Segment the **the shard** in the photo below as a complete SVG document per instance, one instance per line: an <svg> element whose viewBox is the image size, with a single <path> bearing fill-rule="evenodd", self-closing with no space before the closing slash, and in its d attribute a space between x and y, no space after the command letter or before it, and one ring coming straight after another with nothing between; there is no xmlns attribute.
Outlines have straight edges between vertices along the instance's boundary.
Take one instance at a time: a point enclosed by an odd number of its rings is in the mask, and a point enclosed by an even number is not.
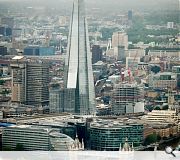
<svg viewBox="0 0 180 160"><path fill-rule="evenodd" d="M95 100L94 87L92 67L92 59L91 61L92 56L90 50L87 22L85 15L85 7L84 0L74 0L71 20L68 41L67 56L65 64L65 78L64 103L64 112L68 112L73 113L84 115L94 114L95 110Z"/></svg>

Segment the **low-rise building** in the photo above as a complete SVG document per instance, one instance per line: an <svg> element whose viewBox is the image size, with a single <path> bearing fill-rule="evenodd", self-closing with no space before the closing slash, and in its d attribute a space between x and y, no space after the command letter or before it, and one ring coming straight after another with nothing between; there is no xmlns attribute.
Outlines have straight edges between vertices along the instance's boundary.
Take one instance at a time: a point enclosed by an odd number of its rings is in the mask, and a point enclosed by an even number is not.
<svg viewBox="0 0 180 160"><path fill-rule="evenodd" d="M75 141L70 137L57 131L50 128L40 126L24 125L16 125L18 126L13 126L4 128L2 132L2 142L3 150L6 150L6 148L10 148L10 150L15 150L18 144L23 146L23 150L28 151L36 150L49 151L51 150L58 151L77 150L82 149L82 144L76 139L75 140ZM78 145L77 142L77 140L78 141Z"/></svg>
<svg viewBox="0 0 180 160"><path fill-rule="evenodd" d="M126 138L127 137L130 143L134 143L134 145L138 145L137 146L141 144L143 140L143 125L135 124L123 124L123 123L110 120L102 120L98 121L91 123L90 128L90 146L92 150L97 150L102 151L106 150L107 151L115 151L119 150L119 148L120 144L124 143L124 142Z"/></svg>

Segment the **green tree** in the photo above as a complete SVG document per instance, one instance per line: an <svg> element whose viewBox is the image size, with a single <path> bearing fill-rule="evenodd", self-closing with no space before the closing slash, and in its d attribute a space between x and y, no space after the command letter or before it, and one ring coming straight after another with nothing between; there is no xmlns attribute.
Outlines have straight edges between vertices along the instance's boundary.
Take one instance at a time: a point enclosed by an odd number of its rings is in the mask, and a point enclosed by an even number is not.
<svg viewBox="0 0 180 160"><path fill-rule="evenodd" d="M158 106L154 107L154 110L160 110L162 109Z"/></svg>
<svg viewBox="0 0 180 160"><path fill-rule="evenodd" d="M170 107L167 105L166 105L162 107L162 110L166 110Z"/></svg>
<svg viewBox="0 0 180 160"><path fill-rule="evenodd" d="M5 148L4 146L2 150L5 151L12 151L12 150L10 146L6 146Z"/></svg>
<svg viewBox="0 0 180 160"><path fill-rule="evenodd" d="M147 136L144 141L144 145L149 145L149 144L157 142L158 137L157 134L153 133L153 134Z"/></svg>
<svg viewBox="0 0 180 160"><path fill-rule="evenodd" d="M160 66L153 66L152 68L151 66L151 71L155 73L155 74L159 72L160 72L161 69Z"/></svg>
<svg viewBox="0 0 180 160"><path fill-rule="evenodd" d="M24 147L23 144L17 143L16 146L15 151L24 151Z"/></svg>
<svg viewBox="0 0 180 160"><path fill-rule="evenodd" d="M2 85L6 82L4 80L0 80L0 85Z"/></svg>

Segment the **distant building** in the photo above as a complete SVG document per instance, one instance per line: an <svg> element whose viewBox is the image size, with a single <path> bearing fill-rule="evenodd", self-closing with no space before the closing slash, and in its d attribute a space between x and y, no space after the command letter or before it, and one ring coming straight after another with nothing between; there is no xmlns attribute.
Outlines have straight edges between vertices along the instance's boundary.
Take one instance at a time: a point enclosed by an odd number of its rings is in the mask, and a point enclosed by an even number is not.
<svg viewBox="0 0 180 160"><path fill-rule="evenodd" d="M139 48L137 49L129 49L125 51L126 58L127 57L141 57L145 56L145 50L143 48Z"/></svg>
<svg viewBox="0 0 180 160"><path fill-rule="evenodd" d="M112 36L112 47L114 48L120 46L124 46L126 51L128 48L128 35L124 32L114 32Z"/></svg>
<svg viewBox="0 0 180 160"><path fill-rule="evenodd" d="M144 97L144 91L142 87L137 85L138 84L117 84L119 85L115 85L112 96L112 113L116 115L126 114L131 113L135 113L144 112L144 101L143 103Z"/></svg>
<svg viewBox="0 0 180 160"><path fill-rule="evenodd" d="M121 123L115 121L105 120L100 120L102 121L93 122L91 123L90 128L90 146L92 150L105 151L119 151L120 144L123 144L127 137L131 144L133 143L137 145L140 145L143 141L143 125L133 124L129 124L125 125Z"/></svg>
<svg viewBox="0 0 180 160"><path fill-rule="evenodd" d="M0 54L1 56L6 55L7 55L7 47L1 46L0 47Z"/></svg>
<svg viewBox="0 0 180 160"><path fill-rule="evenodd" d="M120 61L125 61L126 56L125 53L125 47L123 46L118 46L118 55L117 60Z"/></svg>
<svg viewBox="0 0 180 160"><path fill-rule="evenodd" d="M178 121L178 116L176 111L172 110L153 110L153 111L148 113L146 117L144 118L147 122L152 123L166 123L170 122L169 123L173 122L173 123Z"/></svg>
<svg viewBox="0 0 180 160"><path fill-rule="evenodd" d="M12 36L12 29L10 27L6 26L0 26L0 35L2 35L6 37L11 36Z"/></svg>
<svg viewBox="0 0 180 160"><path fill-rule="evenodd" d="M149 86L154 88L163 89L175 89L177 86L177 78L175 74L170 72L163 72L153 75L149 75Z"/></svg>
<svg viewBox="0 0 180 160"><path fill-rule="evenodd" d="M49 105L50 113L59 113L64 111L64 94L62 89L59 88L61 87L57 84L52 84L50 88L49 95L50 93L49 98Z"/></svg>
<svg viewBox="0 0 180 160"><path fill-rule="evenodd" d="M5 25L11 28L11 30L14 26L14 18L12 17L2 17L1 20L1 24L4 25Z"/></svg>
<svg viewBox="0 0 180 160"><path fill-rule="evenodd" d="M53 47L40 47L39 50L39 56L48 56L55 55L55 48Z"/></svg>
<svg viewBox="0 0 180 160"><path fill-rule="evenodd" d="M49 84L49 66L47 63L35 61L36 62L29 62L25 59L23 59L23 56L17 56L15 57L14 57L11 64L10 64L12 72L12 102L16 102L29 105L47 105L49 102L49 90L48 86Z"/></svg>
<svg viewBox="0 0 180 160"><path fill-rule="evenodd" d="M177 78L177 86L180 90L180 66L173 66L172 68L172 72L176 74Z"/></svg>
<svg viewBox="0 0 180 160"><path fill-rule="evenodd" d="M173 29L174 27L174 22L167 22L167 29Z"/></svg>
<svg viewBox="0 0 180 160"><path fill-rule="evenodd" d="M33 45L35 46L29 46L25 48L24 49L24 55L28 55L28 56L32 55L35 56L39 56L39 46Z"/></svg>
<svg viewBox="0 0 180 160"><path fill-rule="evenodd" d="M128 13L128 20L132 20L133 14L132 10L129 10Z"/></svg>
<svg viewBox="0 0 180 160"><path fill-rule="evenodd" d="M92 64L96 63L97 62L102 60L102 50L99 45L93 45L92 48Z"/></svg>
<svg viewBox="0 0 180 160"><path fill-rule="evenodd" d="M99 61L97 62L92 65L93 71L100 71L101 75L102 74L106 73L107 68L107 64L101 61Z"/></svg>
<svg viewBox="0 0 180 160"><path fill-rule="evenodd" d="M135 70L138 69L138 65L140 62L140 57L126 57L126 68L131 70Z"/></svg>
<svg viewBox="0 0 180 160"><path fill-rule="evenodd" d="M161 51L163 50L149 50L148 54L149 56L158 57L180 57L180 52L177 50L167 50L169 49L165 50Z"/></svg>
<svg viewBox="0 0 180 160"><path fill-rule="evenodd" d="M29 46L25 48L24 49L24 55L27 55L32 56L30 55L35 56L48 56L56 54L55 53L55 48L53 47L41 47L34 45L33 46Z"/></svg>

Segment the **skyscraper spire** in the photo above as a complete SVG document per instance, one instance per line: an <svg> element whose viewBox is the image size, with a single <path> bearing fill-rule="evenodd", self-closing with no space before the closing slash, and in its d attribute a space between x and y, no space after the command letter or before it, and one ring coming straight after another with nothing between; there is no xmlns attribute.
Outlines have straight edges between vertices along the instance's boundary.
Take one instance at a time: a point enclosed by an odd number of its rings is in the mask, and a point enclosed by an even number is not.
<svg viewBox="0 0 180 160"><path fill-rule="evenodd" d="M92 59L91 61L92 56L90 50L88 31L86 18L85 15L85 9L84 0L74 0L73 7L70 29L68 40L67 58L65 64L65 83L64 100L65 98L64 107L64 111L67 112L79 114L83 115L88 114L93 114L95 110L95 102L94 85L93 80L92 63Z"/></svg>

